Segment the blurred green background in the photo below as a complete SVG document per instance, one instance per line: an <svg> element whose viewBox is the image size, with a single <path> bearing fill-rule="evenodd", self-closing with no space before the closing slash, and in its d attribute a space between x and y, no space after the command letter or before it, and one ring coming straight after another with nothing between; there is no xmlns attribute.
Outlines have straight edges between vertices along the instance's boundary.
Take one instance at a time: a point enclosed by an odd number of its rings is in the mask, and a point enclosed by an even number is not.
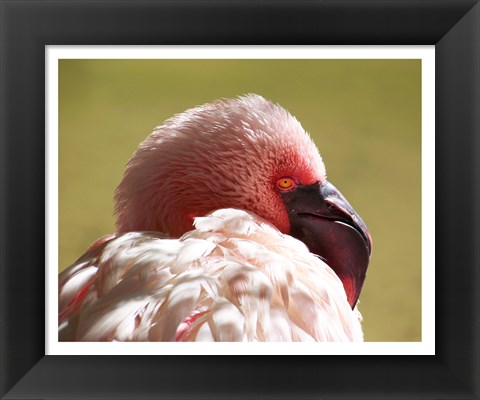
<svg viewBox="0 0 480 400"><path fill-rule="evenodd" d="M137 146L155 127L174 114L191 107L223 97L231 97L253 92L279 103L297 117L314 139L325 161L329 180L340 189L368 225L373 239L373 254L360 302L366 341L421 341L421 60L59 60L59 255L60 271L69 266L99 237L114 230L113 193L121 178L125 164Z"/></svg>

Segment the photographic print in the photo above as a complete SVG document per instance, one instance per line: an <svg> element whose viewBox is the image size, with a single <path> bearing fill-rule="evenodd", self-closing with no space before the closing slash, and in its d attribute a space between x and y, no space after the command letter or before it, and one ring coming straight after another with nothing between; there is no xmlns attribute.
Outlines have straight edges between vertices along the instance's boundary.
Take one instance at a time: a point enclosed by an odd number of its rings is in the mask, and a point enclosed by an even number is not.
<svg viewBox="0 0 480 400"><path fill-rule="evenodd" d="M120 59L70 58L58 58L58 342L332 342L417 343L422 341L422 58L358 58Z"/></svg>

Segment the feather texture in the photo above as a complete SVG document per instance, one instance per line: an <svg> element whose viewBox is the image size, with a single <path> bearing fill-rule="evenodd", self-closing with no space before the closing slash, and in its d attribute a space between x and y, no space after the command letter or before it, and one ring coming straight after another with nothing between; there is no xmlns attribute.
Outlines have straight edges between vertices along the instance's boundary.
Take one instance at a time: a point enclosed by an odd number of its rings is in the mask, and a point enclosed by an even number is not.
<svg viewBox="0 0 480 400"><path fill-rule="evenodd" d="M252 213L235 209L221 209L202 217L195 218L195 229L176 239L167 239L163 235L152 232L124 233L92 249L75 264L61 274L59 281L59 339L66 341L358 341L363 340L359 312L350 308L341 281L326 263L311 253L303 243L282 233L269 223Z"/></svg>

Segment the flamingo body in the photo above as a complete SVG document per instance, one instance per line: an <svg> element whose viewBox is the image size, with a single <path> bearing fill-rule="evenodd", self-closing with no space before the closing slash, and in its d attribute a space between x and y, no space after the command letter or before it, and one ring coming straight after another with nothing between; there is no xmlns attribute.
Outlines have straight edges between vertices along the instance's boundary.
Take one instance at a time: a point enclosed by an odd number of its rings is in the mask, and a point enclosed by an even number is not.
<svg viewBox="0 0 480 400"><path fill-rule="evenodd" d="M168 120L147 138L131 158L115 195L117 222L117 232L96 241L79 260L59 275L59 339L64 341L363 341L360 315L356 307L371 252L371 240L366 226L340 192L327 181L324 164L315 145L296 119L282 108L255 94L234 99L224 100L191 109Z"/></svg>
<svg viewBox="0 0 480 400"><path fill-rule="evenodd" d="M327 264L312 254L302 242L280 232L270 224L253 214L233 209L222 209L195 220L195 228L177 240L167 239L156 233L124 233L86 254L73 269L68 270L61 275L60 305L64 311L60 319L60 335L63 340L104 341L339 341L363 340L359 312L351 310L340 280Z"/></svg>

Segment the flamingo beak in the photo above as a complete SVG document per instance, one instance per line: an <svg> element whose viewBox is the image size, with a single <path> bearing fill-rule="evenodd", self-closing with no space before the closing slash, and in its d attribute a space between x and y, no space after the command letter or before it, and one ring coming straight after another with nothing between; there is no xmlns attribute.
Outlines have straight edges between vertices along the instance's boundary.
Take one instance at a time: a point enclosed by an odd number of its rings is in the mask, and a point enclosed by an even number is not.
<svg viewBox="0 0 480 400"><path fill-rule="evenodd" d="M360 217L337 188L328 182L322 184L318 182L311 185L298 185L295 189L281 194L288 213L291 226L290 234L305 243L311 252L321 257L335 272L342 282L346 292L348 301L353 309L357 303L365 278L371 254L372 244L371 237L366 226Z"/></svg>

